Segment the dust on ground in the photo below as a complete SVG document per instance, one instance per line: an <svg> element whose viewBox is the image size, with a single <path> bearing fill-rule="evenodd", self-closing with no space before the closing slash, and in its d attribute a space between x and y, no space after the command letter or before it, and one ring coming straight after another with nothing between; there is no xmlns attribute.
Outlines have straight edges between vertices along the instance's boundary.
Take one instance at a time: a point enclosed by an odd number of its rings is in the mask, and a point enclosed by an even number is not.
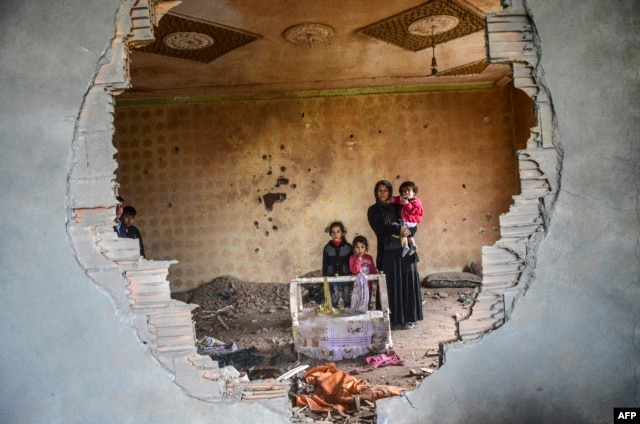
<svg viewBox="0 0 640 424"><path fill-rule="evenodd" d="M275 378L301 365L317 366L326 362L294 353L288 283L256 283L244 282L229 276L222 276L191 292L173 294L173 298L200 306L193 311L197 339L209 336L224 342L234 342L237 346L236 354L213 357L222 365L232 365L239 371L246 374L251 381ZM366 367L364 357L334 362L338 368L372 385L387 385L412 390L440 367L440 348L443 343L457 340L457 322L467 317L470 311L463 302L463 298L473 294L474 288L428 288L422 287L424 319L414 329L392 328L392 349L400 358L407 361L406 365L389 365L362 372ZM375 405L365 405L360 412L347 418L338 416L316 414L295 408L292 422L348 422L375 423Z"/></svg>

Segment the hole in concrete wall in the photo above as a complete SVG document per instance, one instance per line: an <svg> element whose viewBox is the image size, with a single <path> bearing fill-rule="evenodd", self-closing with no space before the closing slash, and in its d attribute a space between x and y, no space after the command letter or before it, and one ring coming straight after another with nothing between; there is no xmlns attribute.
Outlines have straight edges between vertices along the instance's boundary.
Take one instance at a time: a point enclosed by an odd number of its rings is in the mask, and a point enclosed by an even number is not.
<svg viewBox="0 0 640 424"><path fill-rule="evenodd" d="M526 255L536 248L546 226L557 192L557 153L554 147L553 114L547 92L540 98L536 97L544 88L533 72L534 66L526 64L514 64L517 86L524 87L523 91L513 90L515 102L536 98L534 109L537 121L531 130L526 126L519 127L522 132L524 127L530 133L517 139L528 140L519 150L521 194L515 197L512 209L501 223L502 239L493 246L484 248L482 253L484 276L483 284L473 297L474 305L499 305L497 314L495 306L489 316L483 316L480 308L471 307L472 317L480 317L467 326L464 321L458 322L458 340L479 338L502 325L508 318L516 299L524 293L531 277L531 270L524 265L532 266ZM130 312L135 316L134 320L146 315L147 319L142 321L156 324L166 317L159 317L157 310L147 309L135 299L135 294L126 298L114 292L113 297L125 308L139 308ZM136 289L140 270L133 270L127 262L131 257L109 257L110 253L97 244L96 248L123 270L126 285L130 289ZM157 348L159 337L157 330L144 329L151 334L141 338L143 343L157 346L152 352L163 362L163 351ZM84 255L95 238L89 237L91 243L85 243L75 231L72 238L79 255ZM79 207L75 209L76 223L82 224L84 210ZM177 383L191 393L195 393L189 382L177 379ZM170 310L162 313L180 315L184 308L177 306L178 312L172 309L176 306L170 306ZM88 221L91 232L99 231L94 221ZM186 347L185 362L194 357ZM192 371L201 376L205 366ZM511 60L498 55L493 60ZM518 18L528 20L526 14L522 13ZM181 151L176 145L173 150L176 155ZM159 301L171 305L167 297ZM263 155L264 160L271 159L270 155ZM461 184L463 189L468 189L466 182ZM259 248L254 248L255 253L262 253ZM108 235L109 222L104 235ZM102 282L106 287L112 282ZM273 225L271 229L276 230L279 226ZM79 203L72 201L72 205Z"/></svg>

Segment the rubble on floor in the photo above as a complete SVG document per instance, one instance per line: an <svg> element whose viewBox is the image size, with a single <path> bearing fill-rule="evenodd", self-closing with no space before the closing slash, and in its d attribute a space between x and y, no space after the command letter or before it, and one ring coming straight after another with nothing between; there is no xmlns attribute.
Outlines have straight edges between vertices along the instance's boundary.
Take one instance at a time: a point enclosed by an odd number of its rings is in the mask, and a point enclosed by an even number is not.
<svg viewBox="0 0 640 424"><path fill-rule="evenodd" d="M352 406L341 414L335 409L326 412L314 411L306 405L296 406L295 402L298 390L304 387L305 369L326 365L327 361L322 361L296 354L293 347L292 324L289 301L289 283L246 283L228 276L218 278L189 293L171 295L174 299L198 305L192 312L197 340L203 340L202 346L225 349L200 358L215 361L216 367L199 366L207 379L215 381L226 400L261 404L273 411L287 415L292 423L332 422L342 424L372 424L376 422L375 401L354 397ZM393 386L413 390L440 367L443 342L458 340L457 327L476 305L466 307L468 297L476 300L475 288L431 288L423 287L424 320L417 323L416 329L393 329L393 349L385 353L388 357L397 352L397 361L379 361L388 365L402 365L372 367L365 361L374 353L362 357L334 362L337 369L356 379L364 378L369 386ZM370 369L359 374L365 367Z"/></svg>

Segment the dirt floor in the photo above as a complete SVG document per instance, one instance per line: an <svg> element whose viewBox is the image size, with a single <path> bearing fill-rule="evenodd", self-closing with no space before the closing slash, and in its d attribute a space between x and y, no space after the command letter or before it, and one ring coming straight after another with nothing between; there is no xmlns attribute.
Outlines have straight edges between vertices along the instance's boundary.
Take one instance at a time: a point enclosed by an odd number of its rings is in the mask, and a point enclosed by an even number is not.
<svg viewBox="0 0 640 424"><path fill-rule="evenodd" d="M293 350L289 287L289 283L249 283L240 281L232 277L219 277L200 288L188 293L174 294L174 298L185 302L200 305L193 312L197 338L211 337L226 343L236 343L237 349L232 354L214 356L221 366L229 365L246 374L251 381L275 378L301 365L317 366L324 362L298 355ZM413 390L440 367L439 349L442 343L457 340L457 321L466 318L470 310L463 304L464 296L473 294L474 288L422 288L424 318L414 329L392 328L392 349L400 359L406 359L406 365L388 365L364 372L357 372L367 367L363 358L335 362L337 368L366 381L369 385L388 385ZM375 404L366 404L360 412L343 418L335 414L315 414L308 410L293 408L294 416L293 422L316 422L375 423Z"/></svg>

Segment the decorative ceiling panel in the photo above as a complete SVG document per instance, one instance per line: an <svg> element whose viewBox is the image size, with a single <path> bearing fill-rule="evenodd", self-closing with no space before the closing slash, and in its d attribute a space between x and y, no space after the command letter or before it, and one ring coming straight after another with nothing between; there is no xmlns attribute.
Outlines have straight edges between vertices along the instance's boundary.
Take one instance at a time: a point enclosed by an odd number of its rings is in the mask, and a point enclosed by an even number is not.
<svg viewBox="0 0 640 424"><path fill-rule="evenodd" d="M484 19L483 14L471 8L453 0L432 0L415 7L358 30L357 32L379 40L393 44L410 51L420 51L433 45L447 42L454 39L459 38L484 29ZM409 30L410 25L428 17L436 17L442 21L449 16L451 23L457 19L457 24L451 29L440 33L437 27L434 35L416 35Z"/></svg>
<svg viewBox="0 0 640 424"><path fill-rule="evenodd" d="M259 36L238 30L214 25L184 18L176 15L167 14L160 21L159 26L154 28L155 41L137 51L154 54L208 63L227 53L259 38Z"/></svg>
<svg viewBox="0 0 640 424"><path fill-rule="evenodd" d="M489 66L489 62L486 60L481 60L476 62L468 64L440 72L438 72L438 76L449 76L472 75L476 75L481 73Z"/></svg>

